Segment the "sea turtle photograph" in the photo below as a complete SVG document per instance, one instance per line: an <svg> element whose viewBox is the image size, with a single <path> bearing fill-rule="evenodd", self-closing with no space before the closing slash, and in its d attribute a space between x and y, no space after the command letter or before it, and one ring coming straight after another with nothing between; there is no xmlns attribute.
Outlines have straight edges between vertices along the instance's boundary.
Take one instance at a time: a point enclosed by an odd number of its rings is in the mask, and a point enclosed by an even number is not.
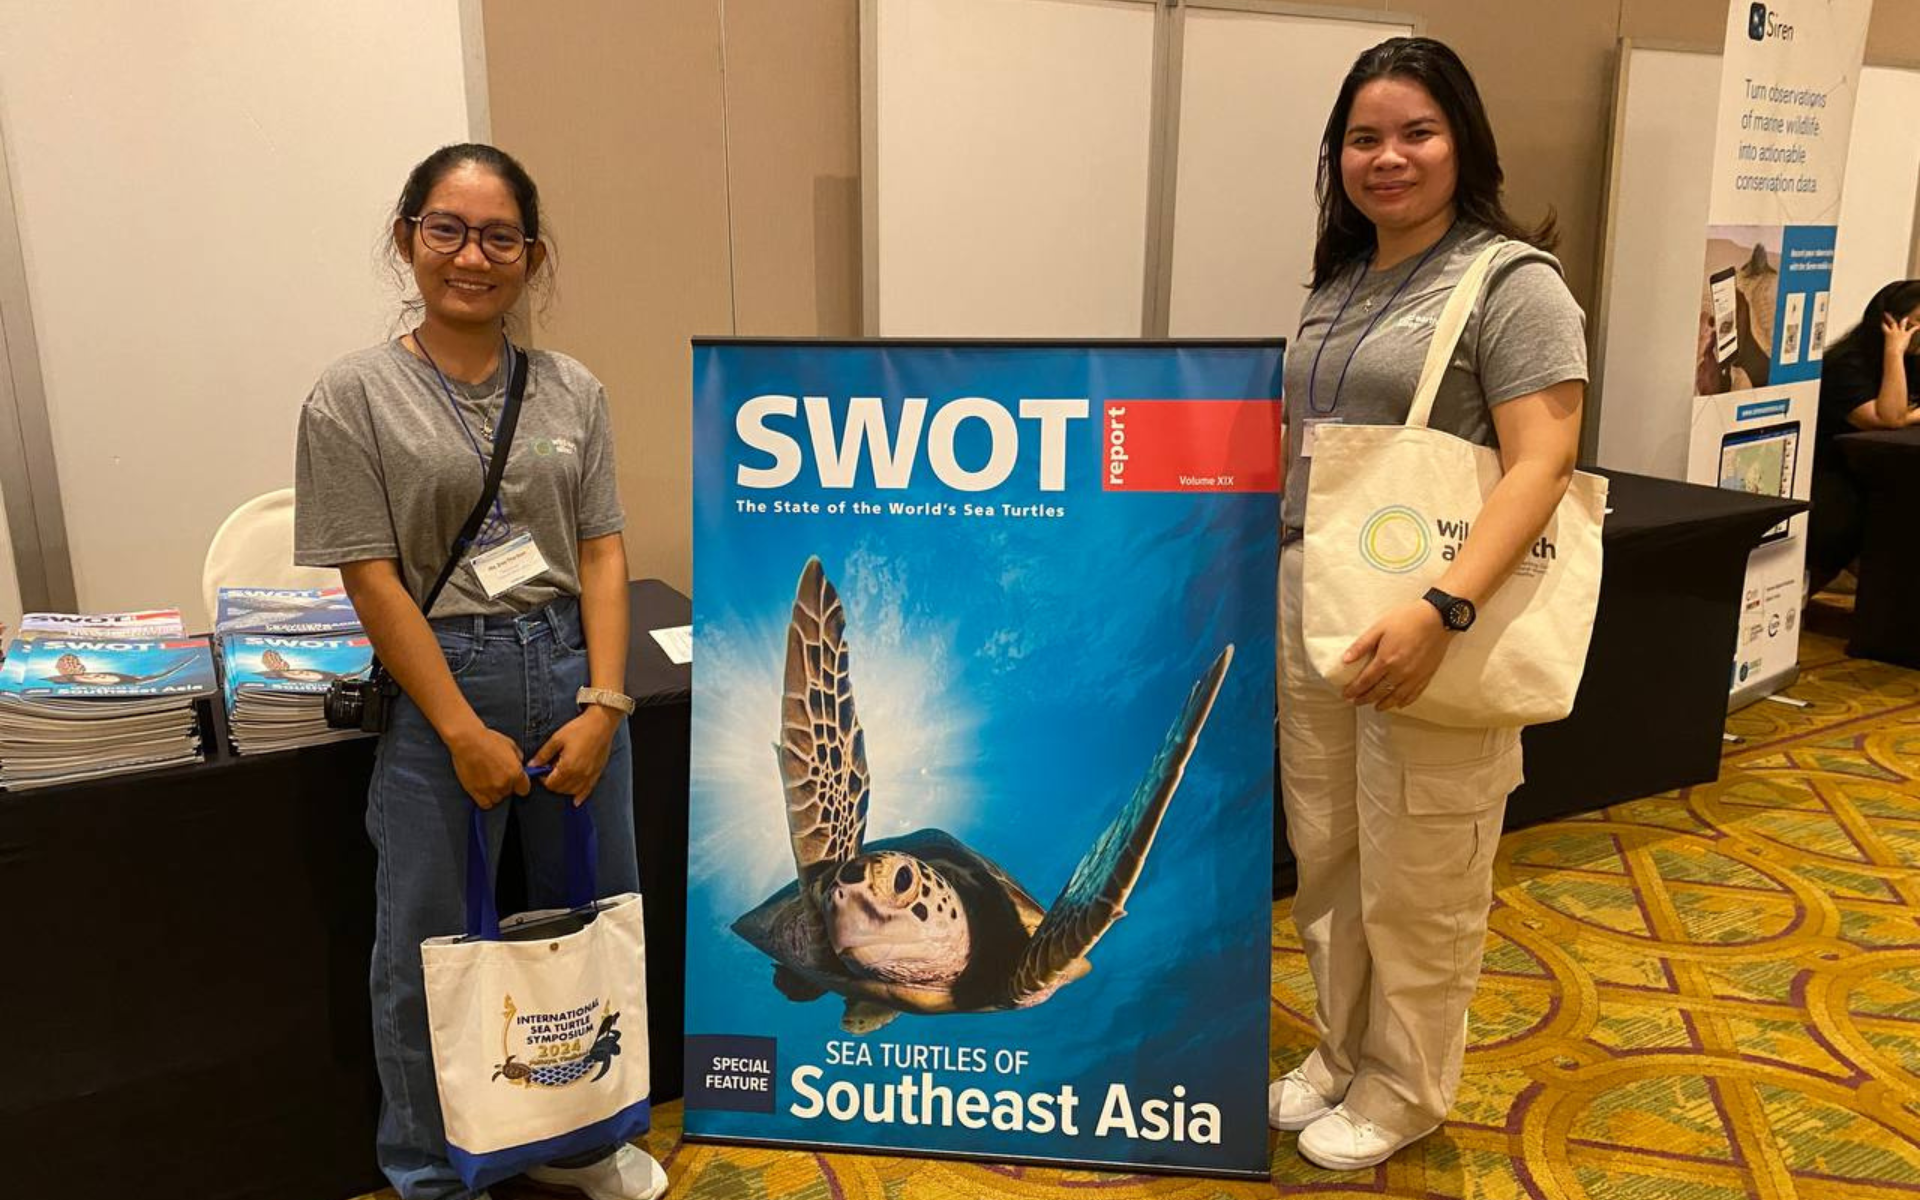
<svg viewBox="0 0 1920 1200"><path fill-rule="evenodd" d="M732 923L733 931L773 961L773 985L790 1000L807 1003L833 993L844 999L843 1030L870 1034L903 1013L923 1015L1019 1010L1037 1006L1093 969L1087 956L1125 911L1233 659L1233 645L1224 646L1189 692L1163 742L1145 765L1144 775L1046 907L986 853L934 827L870 843L865 840L871 779L863 730L856 715L844 608L818 557L808 559L801 573L787 629L777 757L796 878Z"/></svg>
<svg viewBox="0 0 1920 1200"><path fill-rule="evenodd" d="M40 677L44 682L66 685L104 687L152 683L169 677L194 661L191 655L181 658L160 671L151 674L139 675L99 670L89 670L78 655L64 652L56 660L54 673Z"/></svg>
<svg viewBox="0 0 1920 1200"><path fill-rule="evenodd" d="M276 650L268 649L261 654L261 667L254 673L259 679L301 683L323 683L339 679L355 677L365 672L345 674L308 667L295 667Z"/></svg>

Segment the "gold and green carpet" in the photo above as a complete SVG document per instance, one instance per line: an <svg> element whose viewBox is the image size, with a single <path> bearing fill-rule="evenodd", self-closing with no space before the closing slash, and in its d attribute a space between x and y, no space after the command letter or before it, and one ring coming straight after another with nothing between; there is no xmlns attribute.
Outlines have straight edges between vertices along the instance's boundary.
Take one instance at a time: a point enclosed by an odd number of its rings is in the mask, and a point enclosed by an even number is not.
<svg viewBox="0 0 1920 1200"><path fill-rule="evenodd" d="M1803 677L1789 692L1807 708L1761 702L1729 718L1733 734L1718 782L1508 834L1502 841L1484 979L1473 1003L1466 1079L1452 1118L1439 1132L1375 1170L1335 1175L1298 1158L1291 1134L1272 1135L1272 1185L682 1143L678 1104L661 1107L646 1146L666 1164L681 1200L932 1200L1168 1197L1177 1200L1274 1196L1617 1200L1877 1200L1920 1195L1920 673L1844 658L1838 640L1811 632L1803 641ZM1281 1071L1307 1053L1313 990L1285 900L1273 909L1272 1066ZM507 1184L495 1200L546 1194Z"/></svg>

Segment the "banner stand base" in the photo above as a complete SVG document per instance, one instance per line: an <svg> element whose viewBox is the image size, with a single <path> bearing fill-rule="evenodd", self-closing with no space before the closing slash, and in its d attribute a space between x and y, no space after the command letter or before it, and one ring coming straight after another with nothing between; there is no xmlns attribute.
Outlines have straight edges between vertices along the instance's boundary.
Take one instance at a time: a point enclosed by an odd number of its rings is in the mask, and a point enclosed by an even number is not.
<svg viewBox="0 0 1920 1200"><path fill-rule="evenodd" d="M1786 669L1771 676L1751 682L1729 695L1728 714L1730 715L1791 686L1798 680L1800 669L1797 662Z"/></svg>
<svg viewBox="0 0 1920 1200"><path fill-rule="evenodd" d="M1113 1162L975 1152L944 1151L820 1142L794 1141L711 1134L694 1134L682 1130L682 1141L690 1143L751 1146L811 1153L876 1155L897 1158L921 1158L951 1161L1005 1163L1061 1170L1082 1170L1109 1173L1133 1173L1196 1178L1271 1181L1271 1169L1240 1171L1225 1169L1142 1163L1117 1164Z"/></svg>

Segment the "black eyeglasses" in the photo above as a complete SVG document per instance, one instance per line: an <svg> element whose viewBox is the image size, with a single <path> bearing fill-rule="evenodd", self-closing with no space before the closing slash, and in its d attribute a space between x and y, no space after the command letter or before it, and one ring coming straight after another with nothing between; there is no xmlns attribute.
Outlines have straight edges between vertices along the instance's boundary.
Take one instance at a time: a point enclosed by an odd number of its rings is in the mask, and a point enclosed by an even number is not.
<svg viewBox="0 0 1920 1200"><path fill-rule="evenodd" d="M485 257L496 264L509 265L519 260L533 240L518 227L508 222L493 222L474 228L458 215L435 211L404 219L418 226L422 241L429 249L442 254L452 255L462 251L471 234L477 234L481 251Z"/></svg>

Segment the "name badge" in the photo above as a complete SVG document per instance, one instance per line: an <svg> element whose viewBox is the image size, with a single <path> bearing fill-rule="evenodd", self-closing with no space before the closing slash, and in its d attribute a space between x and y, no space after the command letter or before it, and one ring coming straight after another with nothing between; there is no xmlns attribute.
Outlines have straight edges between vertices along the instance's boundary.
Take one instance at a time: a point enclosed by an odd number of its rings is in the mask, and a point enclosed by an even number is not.
<svg viewBox="0 0 1920 1200"><path fill-rule="evenodd" d="M1304 421L1302 429L1302 457L1310 459L1313 454L1318 431L1322 425L1342 424L1342 418L1310 418Z"/></svg>
<svg viewBox="0 0 1920 1200"><path fill-rule="evenodd" d="M530 532L525 532L505 543L469 560L469 565L489 599L496 599L510 590L547 572L550 566L540 551Z"/></svg>

